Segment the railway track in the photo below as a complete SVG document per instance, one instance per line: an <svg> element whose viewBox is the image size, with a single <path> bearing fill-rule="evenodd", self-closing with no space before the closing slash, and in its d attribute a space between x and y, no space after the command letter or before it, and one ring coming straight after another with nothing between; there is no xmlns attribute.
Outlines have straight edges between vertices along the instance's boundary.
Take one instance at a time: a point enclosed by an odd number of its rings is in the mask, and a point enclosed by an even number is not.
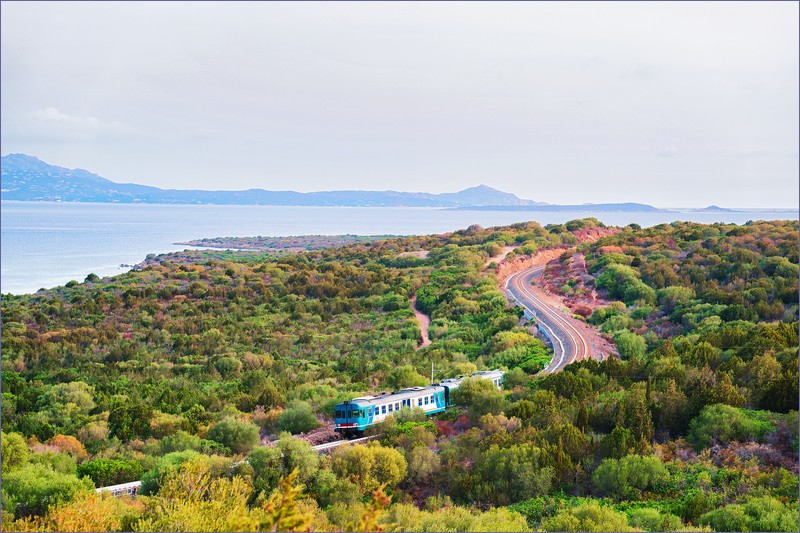
<svg viewBox="0 0 800 533"><path fill-rule="evenodd" d="M559 371L569 364L579 360L591 357L591 345L581 332L572 322L572 318L567 316L561 311L556 309L536 295L531 288L531 284L536 277L540 276L546 265L539 265L519 272L509 277L506 282L505 287L509 293L525 310L525 317L530 318L536 318L539 328L550 340L553 346L554 356L550 363L541 371L545 373L551 373Z"/></svg>
<svg viewBox="0 0 800 533"><path fill-rule="evenodd" d="M380 437L380 435L374 435L350 440L343 440L335 441L314 446L311 448L319 453L325 453L341 445L348 444L355 444L368 441Z"/></svg>
<svg viewBox="0 0 800 533"><path fill-rule="evenodd" d="M116 485L97 488L95 492L99 493L105 491L109 492L114 496L118 496L127 495L135 497L141 486L141 480L132 482ZM348 444L355 444L379 438L382 435L373 435L351 440L342 440L325 443L310 447L318 453L327 453L341 445ZM247 458L231 465L236 466L247 461Z"/></svg>

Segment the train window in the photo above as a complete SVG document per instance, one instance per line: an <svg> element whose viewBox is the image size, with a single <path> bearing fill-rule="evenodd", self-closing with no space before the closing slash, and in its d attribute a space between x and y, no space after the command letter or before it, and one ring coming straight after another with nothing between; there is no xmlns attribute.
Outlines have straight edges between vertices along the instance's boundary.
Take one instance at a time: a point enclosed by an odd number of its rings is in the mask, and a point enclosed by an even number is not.
<svg viewBox="0 0 800 533"><path fill-rule="evenodd" d="M388 411L389 413L393 412L393 404L389 404L388 407Z"/></svg>
<svg viewBox="0 0 800 533"><path fill-rule="evenodd" d="M429 402L429 399L426 395L426 397L424 397L424 403L426 406Z"/></svg>
<svg viewBox="0 0 800 533"><path fill-rule="evenodd" d="M418 406L422 406L423 405L422 400L423 402L422 398L418 398Z"/></svg>
<svg viewBox="0 0 800 533"><path fill-rule="evenodd" d="M395 404L395 410L398 411L400 410L400 404L399 402Z"/></svg>
<svg viewBox="0 0 800 533"><path fill-rule="evenodd" d="M431 395L430 397L430 401L431 403L435 403L434 400L434 395Z"/></svg>
<svg viewBox="0 0 800 533"><path fill-rule="evenodd" d="M386 414L387 410L387 409L386 405L382 405L384 406L381 406L381 414Z"/></svg>
<svg viewBox="0 0 800 533"><path fill-rule="evenodd" d="M372 416L373 412L372 408L370 407L368 410L368 416Z"/></svg>

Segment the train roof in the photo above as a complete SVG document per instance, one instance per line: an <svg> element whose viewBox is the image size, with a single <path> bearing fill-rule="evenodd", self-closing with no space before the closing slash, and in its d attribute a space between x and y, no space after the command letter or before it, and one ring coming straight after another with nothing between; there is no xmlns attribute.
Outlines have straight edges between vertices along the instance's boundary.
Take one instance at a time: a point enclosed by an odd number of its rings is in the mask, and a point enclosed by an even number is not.
<svg viewBox="0 0 800 533"><path fill-rule="evenodd" d="M485 379L490 379L503 376L505 372L498 369L494 369L496 370L481 371L471 374L471 377L481 377Z"/></svg>
<svg viewBox="0 0 800 533"><path fill-rule="evenodd" d="M407 388L397 392L384 394L377 396L366 396L353 399L350 403L356 403L359 405L370 405L387 403L406 399L415 398L436 392L444 391L444 387L436 385L431 386Z"/></svg>
<svg viewBox="0 0 800 533"><path fill-rule="evenodd" d="M441 385L459 385L462 381L468 377L480 377L486 379L492 379L503 376L505 372L498 369L493 370L475 372L468 376L461 376L457 378L450 378L443 380L438 383Z"/></svg>
<svg viewBox="0 0 800 533"><path fill-rule="evenodd" d="M492 379L502 377L506 372L497 369L493 370L475 372L469 376L463 376L456 378L449 378L441 381L438 384L424 387L414 387L406 388L396 392L377 395L368 395L352 399L350 403L356 403L360 405L368 405L379 404L423 396L425 391L434 392L439 391L443 391L445 386L450 386L459 385L462 381L468 377L478 377L486 379Z"/></svg>

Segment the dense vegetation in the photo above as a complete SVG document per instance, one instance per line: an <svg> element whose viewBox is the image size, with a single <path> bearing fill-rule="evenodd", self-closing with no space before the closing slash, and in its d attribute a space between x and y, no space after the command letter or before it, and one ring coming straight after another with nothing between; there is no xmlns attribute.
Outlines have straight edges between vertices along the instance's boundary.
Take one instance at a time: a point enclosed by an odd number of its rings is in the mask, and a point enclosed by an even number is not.
<svg viewBox="0 0 800 533"><path fill-rule="evenodd" d="M634 225L598 233L600 240L584 239L600 223L586 219L543 228L534 222L486 229L475 226L449 235L399 238L279 256L257 253L212 252L160 257L141 270L102 280L90 275L86 281L31 295L2 297L3 522L17 529L92 530L374 529L435 531L518 530L730 530L797 531L798 275L798 222L757 222L744 225L676 223L643 229ZM531 335L519 309L508 306L489 260L507 245L519 246L509 257L554 247L569 248L552 267L566 272L578 253L586 260L585 277L562 280L565 293L597 290L607 303L585 316L616 344L621 358L575 363L559 374L538 376L552 351ZM508 370L503 391L469 379L455 398L463 406L431 420L407 410L386 424L380 441L319 455L295 435L328 426L335 403L366 393L428 383L433 362L437 380L497 366ZM142 495L133 500L95 495L91 488L142 479ZM417 308L431 316L430 346L418 350L420 331L410 306L415 295ZM426 258L401 253L428 250Z"/></svg>

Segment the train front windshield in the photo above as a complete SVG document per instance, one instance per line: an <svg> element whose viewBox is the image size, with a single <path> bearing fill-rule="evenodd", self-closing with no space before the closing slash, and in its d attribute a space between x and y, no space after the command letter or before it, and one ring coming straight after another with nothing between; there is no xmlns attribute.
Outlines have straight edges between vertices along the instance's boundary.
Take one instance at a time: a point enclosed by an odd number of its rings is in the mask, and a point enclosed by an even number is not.
<svg viewBox="0 0 800 533"><path fill-rule="evenodd" d="M367 410L357 405L353 405L349 403L340 404L336 406L336 426L344 428L356 428L367 423Z"/></svg>

